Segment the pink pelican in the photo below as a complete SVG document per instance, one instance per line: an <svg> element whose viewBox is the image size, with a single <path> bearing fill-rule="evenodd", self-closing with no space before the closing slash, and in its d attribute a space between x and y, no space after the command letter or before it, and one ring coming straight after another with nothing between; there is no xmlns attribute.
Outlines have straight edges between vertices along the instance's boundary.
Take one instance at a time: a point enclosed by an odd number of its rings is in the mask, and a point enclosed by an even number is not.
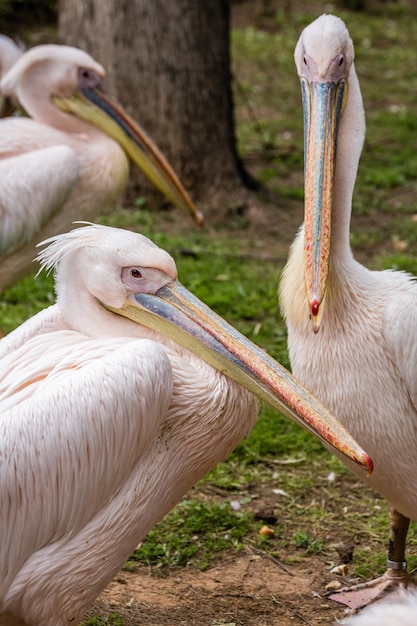
<svg viewBox="0 0 417 626"><path fill-rule="evenodd" d="M24 52L24 47L15 43L12 39L5 35L0 34L0 80ZM15 107L9 98L4 98L0 90L0 117L4 117L9 115L14 111Z"/></svg>
<svg viewBox="0 0 417 626"><path fill-rule="evenodd" d="M36 253L36 241L69 229L74 220L90 219L116 200L128 179L128 156L164 194L176 204L189 211L200 224L201 217L176 175L151 140L102 89L103 69L91 56L78 49L66 46L46 45L32 48L17 59L0 83L0 88L4 95L16 99L31 118L9 118L0 120L0 292L34 269L33 260Z"/></svg>
<svg viewBox="0 0 417 626"><path fill-rule="evenodd" d="M392 584L407 584L410 580L406 570L405 545L409 519L417 520L417 338L417 285L413 276L396 271L371 271L354 260L349 241L349 229L353 188L365 134L365 118L359 83L354 64L354 47L343 20L331 15L323 15L304 29L295 49L295 61L301 83L305 125L305 221L293 244L280 286L280 301L288 329L288 345L292 371L338 418L370 454L374 462L374 472L368 483L389 502L390 534L386 575L355 593L340 595L338 599L352 606L363 605Z"/></svg>
<svg viewBox="0 0 417 626"><path fill-rule="evenodd" d="M258 415L258 404L252 392L316 434L324 442L371 472L372 462L334 418L294 377L187 291L178 281L176 266L170 255L139 234L102 226L90 225L50 239L38 258L46 270L55 268L57 301L0 341L0 476L2 503L0 510L0 625L62 626L76 624L150 528L168 512L199 479L225 457L250 430Z"/></svg>
<svg viewBox="0 0 417 626"><path fill-rule="evenodd" d="M401 590L396 594L390 594L387 598L367 608L359 614L337 623L341 626L415 626L416 622L417 608L417 594L408 590Z"/></svg>
<svg viewBox="0 0 417 626"><path fill-rule="evenodd" d="M0 34L0 77L3 77L12 66L17 60L24 52L24 47L18 44L12 39L6 35Z"/></svg>

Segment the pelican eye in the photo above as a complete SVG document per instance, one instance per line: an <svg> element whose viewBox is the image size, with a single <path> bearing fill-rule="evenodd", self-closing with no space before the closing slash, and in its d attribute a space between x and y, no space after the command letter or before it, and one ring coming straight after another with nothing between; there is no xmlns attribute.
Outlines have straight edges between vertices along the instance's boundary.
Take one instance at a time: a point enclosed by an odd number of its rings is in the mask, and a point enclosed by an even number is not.
<svg viewBox="0 0 417 626"><path fill-rule="evenodd" d="M100 76L93 70L89 68L79 67L78 70L78 78L79 84L81 88L89 88L98 87L100 84Z"/></svg>
<svg viewBox="0 0 417 626"><path fill-rule="evenodd" d="M143 276L141 272L138 268L131 268L130 273L131 277L135 279L139 279L143 277Z"/></svg>
<svg viewBox="0 0 417 626"><path fill-rule="evenodd" d="M342 66L343 62L344 64L344 59L343 55L340 57L339 64L338 63L339 67Z"/></svg>

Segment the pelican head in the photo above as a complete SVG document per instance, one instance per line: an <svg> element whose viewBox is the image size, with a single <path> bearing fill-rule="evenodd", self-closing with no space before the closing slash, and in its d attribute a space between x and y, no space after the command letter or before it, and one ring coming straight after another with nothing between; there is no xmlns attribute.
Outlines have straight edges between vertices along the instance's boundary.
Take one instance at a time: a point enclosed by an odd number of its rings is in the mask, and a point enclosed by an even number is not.
<svg viewBox="0 0 417 626"><path fill-rule="evenodd" d="M105 93L102 83L105 75L103 67L84 51L69 46L53 45L35 46L20 57L2 79L0 89L5 95L18 100L27 113L36 120L70 132L82 133L87 126L80 125L80 119L99 128L120 144L130 158L144 173L157 188L179 207L189 211L198 224L202 224L203 218L194 205L185 189L172 169L153 141L140 126L135 123L118 104Z"/></svg>
<svg viewBox="0 0 417 626"><path fill-rule="evenodd" d="M47 240L42 244L50 244L39 255L38 259L46 270L56 268L58 302L65 311L66 303L72 304L83 290L93 303L93 311L106 310L107 323L113 325L108 330L116 333L121 316L169 338L192 352L278 410L313 433L326 444L371 471L372 461L334 417L313 395L284 368L195 297L178 281L176 265L169 254L141 235L128 231L102 226L90 225Z"/></svg>
<svg viewBox="0 0 417 626"><path fill-rule="evenodd" d="M354 57L354 47L344 22L338 17L331 15L322 15L303 30L295 49L295 62L301 83L304 117L305 187L304 260L305 280L313 326L316 333L319 329L326 289L330 248L331 216L334 178L339 128L341 118L347 98L348 80Z"/></svg>

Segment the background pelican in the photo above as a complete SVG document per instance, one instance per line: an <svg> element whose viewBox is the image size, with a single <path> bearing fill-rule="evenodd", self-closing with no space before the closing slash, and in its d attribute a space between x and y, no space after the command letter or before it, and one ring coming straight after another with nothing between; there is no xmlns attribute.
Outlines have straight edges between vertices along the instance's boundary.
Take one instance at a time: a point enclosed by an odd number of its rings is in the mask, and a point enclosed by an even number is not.
<svg viewBox="0 0 417 626"><path fill-rule="evenodd" d="M4 94L17 100L31 118L9 118L0 120L0 292L34 269L35 244L42 238L67 230L76 219L92 219L105 207L114 202L125 185L128 175L128 155L144 172L153 183L175 203L191 212L200 224L201 218L179 180L151 140L101 88L104 70L92 57L78 49L66 46L45 45L32 48L20 57L2 79L0 87Z"/></svg>
<svg viewBox="0 0 417 626"><path fill-rule="evenodd" d="M405 544L409 518L417 520L417 288L414 277L401 272L369 270L354 260L349 243L349 229L353 188L365 133L364 109L354 62L354 47L344 23L333 15L322 15L304 30L295 48L295 60L302 87L305 127L305 222L293 245L283 275L280 290L281 304L288 328L288 345L292 370L338 417L372 456L376 468L368 483L388 500L390 508L390 534L387 573L372 586L355 594L340 595L339 600L354 606L362 605L390 584L409 581L405 561Z"/></svg>
<svg viewBox="0 0 417 626"><path fill-rule="evenodd" d="M6 35L0 34L0 77L3 77L4 75L24 52L24 47L15 43L15 41Z"/></svg>
<svg viewBox="0 0 417 626"><path fill-rule="evenodd" d="M5 35L0 34L0 80L24 52L23 46L16 44L12 39ZM15 107L9 98L4 98L0 89L0 117L6 116L11 114Z"/></svg>
<svg viewBox="0 0 417 626"><path fill-rule="evenodd" d="M259 412L256 399L228 377L226 373L271 404L370 471L373 463L322 405L282 367L224 322L179 284L173 258L139 234L101 226L88 226L54 238L39 257L46 269L56 268L57 303L30 319L0 342L0 447L0 491L2 498L0 533L0 624L54 626L78 622L100 591L104 588L149 529L164 516L195 482L229 454L251 428Z"/></svg>

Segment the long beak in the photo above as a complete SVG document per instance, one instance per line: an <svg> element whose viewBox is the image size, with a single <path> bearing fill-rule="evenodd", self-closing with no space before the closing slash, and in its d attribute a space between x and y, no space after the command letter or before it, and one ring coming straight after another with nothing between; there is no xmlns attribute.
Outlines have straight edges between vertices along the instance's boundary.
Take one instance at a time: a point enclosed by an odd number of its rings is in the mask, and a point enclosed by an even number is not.
<svg viewBox="0 0 417 626"><path fill-rule="evenodd" d="M304 118L305 180L304 262L306 287L308 295L314 331L318 333L321 316L321 307L325 294L329 260L331 225L331 212L333 196L333 186L339 124L344 101L345 79L337 82L310 82L303 78L301 80Z"/></svg>
<svg viewBox="0 0 417 626"><path fill-rule="evenodd" d="M198 225L202 225L204 221L203 215L196 208L187 192L176 174L156 145L143 129L131 119L123 109L103 91L97 88L83 88L80 92L70 97L53 96L54 103L63 110L74 114L98 127L120 144L130 158L155 186L169 199L180 208L187 210L192 216Z"/></svg>
<svg viewBox="0 0 417 626"><path fill-rule="evenodd" d="M114 312L153 329L162 334L171 338L250 391L271 406L318 437L323 443L357 463L371 473L373 465L371 459L329 411L296 379L284 368L194 296L176 280L160 289L156 294L136 294L128 298L121 309L109 309Z"/></svg>

